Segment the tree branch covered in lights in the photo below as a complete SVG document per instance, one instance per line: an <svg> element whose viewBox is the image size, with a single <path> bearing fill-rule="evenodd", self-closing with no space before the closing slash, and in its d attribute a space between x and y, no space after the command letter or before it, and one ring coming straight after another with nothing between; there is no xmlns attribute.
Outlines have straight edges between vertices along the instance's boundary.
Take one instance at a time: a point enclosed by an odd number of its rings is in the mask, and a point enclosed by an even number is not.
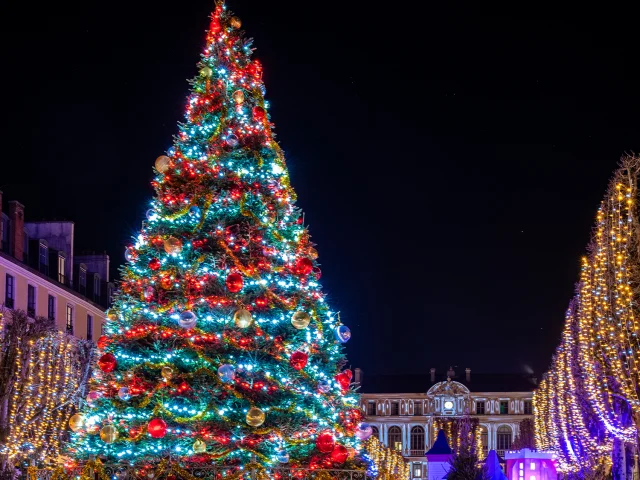
<svg viewBox="0 0 640 480"><path fill-rule="evenodd" d="M77 403L78 395L87 381L92 357L93 347L91 343L57 331L53 323L44 318L30 320L24 311L5 311L2 320L0 363L0 383L2 406L1 416L3 444L2 452L11 463L3 464L3 470L10 469L14 461L28 458L40 461L56 461L59 455L68 430L67 425Z"/></svg>
<svg viewBox="0 0 640 480"><path fill-rule="evenodd" d="M140 233L126 252L119 297L107 316L106 335L99 340L101 354L82 417L77 418L73 456L81 462L96 454L109 462L127 462L141 468L154 468L164 457L190 464L216 463L233 473L254 460L265 466L287 464L309 468L361 468L359 440L370 436L372 428L360 424L362 417L342 348L351 333L327 303L321 289L318 256L297 206L281 148L275 142L265 100L261 65L251 58L251 41L244 38L239 20L218 3L212 16L203 55L187 101L186 116L172 147L155 161L155 195Z"/></svg>
<svg viewBox="0 0 640 480"><path fill-rule="evenodd" d="M554 450L558 454L560 470L567 472L574 472L586 469L594 470L611 463L612 450L636 448L640 413L638 361L640 357L638 310L640 278L640 223L638 215L638 182L640 170L640 158L629 156L622 159L620 168L616 171L598 211L596 228L588 250L589 254L583 259L580 279L576 295L567 312L561 343L557 349L552 365L535 393L534 402L538 448Z"/></svg>

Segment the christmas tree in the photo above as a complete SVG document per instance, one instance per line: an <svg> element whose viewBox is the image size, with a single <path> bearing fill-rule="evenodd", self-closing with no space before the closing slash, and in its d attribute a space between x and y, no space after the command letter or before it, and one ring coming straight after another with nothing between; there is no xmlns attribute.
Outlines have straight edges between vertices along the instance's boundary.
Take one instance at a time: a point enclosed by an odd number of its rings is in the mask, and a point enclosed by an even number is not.
<svg viewBox="0 0 640 480"><path fill-rule="evenodd" d="M240 21L218 2L213 13L205 47L187 104L185 118L171 148L155 162L154 198L135 243L126 249L120 292L108 317L105 336L99 340L100 358L87 399L89 406L71 422L75 433L72 457L81 462L95 455L107 462L124 462L149 469L165 458L184 463L221 465L227 473L255 461L262 466L286 464L308 468L359 467L359 441L371 434L371 428L360 422L362 416L342 348L351 332L328 306L318 281L320 274L317 257L291 187L283 154L274 139L264 96L261 65L251 58L251 42L244 38Z"/></svg>

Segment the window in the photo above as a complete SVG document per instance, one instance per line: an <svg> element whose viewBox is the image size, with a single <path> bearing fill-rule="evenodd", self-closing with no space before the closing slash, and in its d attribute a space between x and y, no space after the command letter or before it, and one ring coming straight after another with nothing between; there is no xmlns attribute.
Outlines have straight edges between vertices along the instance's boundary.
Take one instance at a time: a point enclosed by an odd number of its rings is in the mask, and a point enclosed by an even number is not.
<svg viewBox="0 0 640 480"><path fill-rule="evenodd" d="M530 470L533 471L536 469L536 463L532 461L530 464Z"/></svg>
<svg viewBox="0 0 640 480"><path fill-rule="evenodd" d="M500 410L500 414L508 414L509 412L509 402L506 400L501 400L499 406Z"/></svg>
<svg viewBox="0 0 640 480"><path fill-rule="evenodd" d="M66 280L65 271L65 267L66 259L63 255L59 254L58 257L58 281L61 283L65 284Z"/></svg>
<svg viewBox="0 0 640 480"><path fill-rule="evenodd" d="M92 315L87 314L87 340L93 340L93 319Z"/></svg>
<svg viewBox="0 0 640 480"><path fill-rule="evenodd" d="M483 415L485 414L485 401L477 401L476 404L476 414Z"/></svg>
<svg viewBox="0 0 640 480"><path fill-rule="evenodd" d="M52 321L55 321L56 317L56 299L54 296L50 295L48 297L48 319Z"/></svg>
<svg viewBox="0 0 640 480"><path fill-rule="evenodd" d="M399 414L399 402L391 402L391 406L390 415L394 416L398 416Z"/></svg>
<svg viewBox="0 0 640 480"><path fill-rule="evenodd" d="M423 415L422 410L422 403L421 401L417 401L415 402L414 403L414 415L419 416Z"/></svg>
<svg viewBox="0 0 640 480"><path fill-rule="evenodd" d="M101 293L100 275L94 274L93 281L93 298L94 302L99 302Z"/></svg>
<svg viewBox="0 0 640 480"><path fill-rule="evenodd" d="M499 453L500 457L504 455L504 451L511 449L512 437L512 431L510 427L506 425L503 425L498 428L497 433L497 450L503 453Z"/></svg>
<svg viewBox="0 0 640 480"><path fill-rule="evenodd" d="M488 431L487 427L483 426L480 426L480 438L482 445L482 450L484 454L485 458L488 452Z"/></svg>
<svg viewBox="0 0 640 480"><path fill-rule="evenodd" d="M400 428L401 427L393 426L388 429L388 447L398 451L402 451L402 432Z"/></svg>
<svg viewBox="0 0 640 480"><path fill-rule="evenodd" d="M372 416L372 415L376 415L376 403L373 401L369 401L367 404L366 414Z"/></svg>
<svg viewBox="0 0 640 480"><path fill-rule="evenodd" d="M29 284L28 286L27 307L27 313L29 317L35 318L36 312L36 289L33 285Z"/></svg>
<svg viewBox="0 0 640 480"><path fill-rule="evenodd" d="M15 278L7 273L6 277L5 298L5 306L8 308L14 308L15 292Z"/></svg>
<svg viewBox="0 0 640 480"><path fill-rule="evenodd" d="M48 246L45 242L40 242L39 245L39 259L38 257L39 271L47 276L49 272L48 265L49 265L48 258Z"/></svg>
<svg viewBox="0 0 640 480"><path fill-rule="evenodd" d="M422 464L417 462L416 461L413 465L412 474L413 478L421 478L422 476Z"/></svg>
<svg viewBox="0 0 640 480"><path fill-rule="evenodd" d="M370 436L377 438L379 441L380 439L380 437L379 430L377 426L372 426L372 435Z"/></svg>
<svg viewBox="0 0 640 480"><path fill-rule="evenodd" d="M525 400L524 403L524 414L528 415L532 415L533 414L532 401L530 400Z"/></svg>
<svg viewBox="0 0 640 480"><path fill-rule="evenodd" d="M87 272L86 268L82 265L79 269L78 289L79 291L82 295L86 295L86 282Z"/></svg>
<svg viewBox="0 0 640 480"><path fill-rule="evenodd" d="M422 456L425 451L425 432L422 426L413 426L410 432L410 445L411 455L414 456L418 455Z"/></svg>
<svg viewBox="0 0 640 480"><path fill-rule="evenodd" d="M73 313L73 306L69 305L67 305L66 312L66 332L70 334L74 334Z"/></svg>
<svg viewBox="0 0 640 480"><path fill-rule="evenodd" d="M9 233L10 223L8 218L1 214L0 214L2 222L1 237L0 249L5 252L9 252Z"/></svg>

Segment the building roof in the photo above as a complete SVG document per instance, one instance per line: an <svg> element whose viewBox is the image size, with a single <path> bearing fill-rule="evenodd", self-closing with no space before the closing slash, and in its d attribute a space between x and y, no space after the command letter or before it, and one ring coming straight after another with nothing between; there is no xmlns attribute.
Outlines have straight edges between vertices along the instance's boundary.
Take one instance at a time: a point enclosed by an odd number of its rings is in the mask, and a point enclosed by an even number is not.
<svg viewBox="0 0 640 480"><path fill-rule="evenodd" d="M426 393L434 384L447 380L447 373L436 374L435 382L431 382L431 374L420 374L380 375L369 375L363 374L361 384L360 393ZM464 385L472 392L532 392L536 387L536 379L534 375L513 373L495 374L471 373L469 382L467 382L463 371L462 375L456 375L451 379Z"/></svg>

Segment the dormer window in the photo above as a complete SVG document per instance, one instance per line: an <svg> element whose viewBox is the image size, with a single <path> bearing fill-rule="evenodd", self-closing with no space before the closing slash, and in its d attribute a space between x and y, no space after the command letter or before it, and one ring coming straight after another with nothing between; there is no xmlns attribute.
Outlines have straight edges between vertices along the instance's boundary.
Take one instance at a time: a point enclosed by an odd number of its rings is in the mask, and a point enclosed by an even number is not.
<svg viewBox="0 0 640 480"><path fill-rule="evenodd" d="M49 264L48 245L45 240L40 240L39 244L38 263L39 271L47 276L49 273Z"/></svg>
<svg viewBox="0 0 640 480"><path fill-rule="evenodd" d="M66 282L65 268L66 266L66 258L62 252L59 252L58 257L58 282L65 284Z"/></svg>
<svg viewBox="0 0 640 480"><path fill-rule="evenodd" d="M78 283L78 287L79 293L83 294L81 295L86 295L87 279L87 272L86 268L82 263L79 268Z"/></svg>

